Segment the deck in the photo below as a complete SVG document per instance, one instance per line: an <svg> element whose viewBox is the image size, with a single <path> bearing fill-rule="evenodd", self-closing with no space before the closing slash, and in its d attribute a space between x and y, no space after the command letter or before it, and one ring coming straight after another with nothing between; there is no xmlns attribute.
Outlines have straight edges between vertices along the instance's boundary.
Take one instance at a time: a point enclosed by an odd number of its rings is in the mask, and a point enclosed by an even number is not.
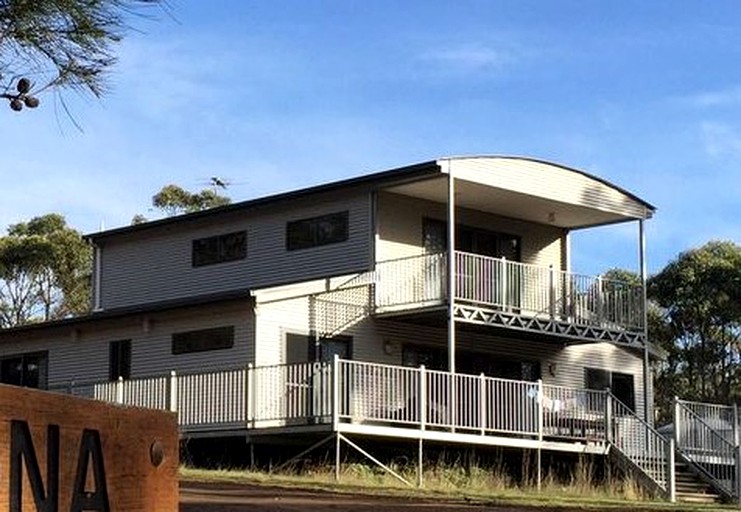
<svg viewBox="0 0 741 512"><path fill-rule="evenodd" d="M337 359L333 361L243 368L196 374L177 374L99 383L72 383L51 390L132 406L171 410L177 414L182 437L244 435L253 438L299 434L330 434L347 441L347 436L357 435L482 446L492 446L593 454L613 454L638 473L648 486L669 497L673 496L675 454L689 460L717 484L726 486L728 497L737 495L736 466L739 460L739 448L708 425L707 411L696 404L678 402L676 420L679 427L674 437L660 434L606 390L591 390L492 377Z"/></svg>

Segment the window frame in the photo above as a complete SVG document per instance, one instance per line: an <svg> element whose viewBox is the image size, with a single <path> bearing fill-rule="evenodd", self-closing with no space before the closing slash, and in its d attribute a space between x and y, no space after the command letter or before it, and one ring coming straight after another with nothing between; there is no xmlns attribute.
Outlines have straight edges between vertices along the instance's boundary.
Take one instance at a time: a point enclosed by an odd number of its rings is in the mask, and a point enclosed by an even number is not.
<svg viewBox="0 0 741 512"><path fill-rule="evenodd" d="M235 325L229 325L195 330L175 332L171 334L171 351L172 355L180 355L230 349L234 347L235 339ZM214 336L210 339L204 339L203 336ZM223 339L219 339L220 334L224 336Z"/></svg>
<svg viewBox="0 0 741 512"><path fill-rule="evenodd" d="M6 384L38 389L48 389L48 374L49 350L39 351L10 354L0 357L0 382ZM20 383L8 382L1 369L4 363L14 359L19 359L21 364ZM30 358L38 358L38 363L36 379L36 386L29 385L27 381L27 368L30 363Z"/></svg>
<svg viewBox="0 0 741 512"><path fill-rule="evenodd" d="M584 385L586 389L601 391L609 388L612 394L622 403L632 411L636 413L636 379L634 374L602 369L604 368L584 367ZM602 373L604 383L603 387L594 387L599 384L594 384L590 385L590 373L594 377ZM620 386L616 387L615 382L616 377L625 381L625 387ZM630 388L630 396L627 394Z"/></svg>
<svg viewBox="0 0 741 512"><path fill-rule="evenodd" d="M125 380L131 379L131 339L123 339L109 342L109 381L116 381L121 377Z"/></svg>
<svg viewBox="0 0 741 512"><path fill-rule="evenodd" d="M339 243L349 240L349 210L330 213L308 218L300 219L287 222L285 232L285 246L287 251L295 251ZM325 231L322 227L323 223L336 224Z"/></svg>
<svg viewBox="0 0 741 512"><path fill-rule="evenodd" d="M191 263L193 268L196 268L246 259L247 253L247 230L241 230L192 240L191 249Z"/></svg>

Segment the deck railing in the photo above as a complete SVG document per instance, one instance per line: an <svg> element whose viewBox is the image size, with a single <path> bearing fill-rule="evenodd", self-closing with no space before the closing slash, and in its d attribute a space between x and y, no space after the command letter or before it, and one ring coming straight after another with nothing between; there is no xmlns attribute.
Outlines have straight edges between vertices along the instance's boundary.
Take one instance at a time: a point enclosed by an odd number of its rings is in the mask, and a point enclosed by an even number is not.
<svg viewBox="0 0 741 512"><path fill-rule="evenodd" d="M570 323L640 331L643 327L643 301L642 286L620 281L571 273L552 268L522 263L464 252L456 251L455 299L462 302L483 305L531 316L553 318ZM374 275L376 286L375 306L381 310L441 301L447 297L447 261L444 252L381 262L377 263Z"/></svg>
<svg viewBox="0 0 741 512"><path fill-rule="evenodd" d="M674 438L680 453L700 471L717 487L728 496L737 500L741 497L738 475L741 465L741 455L738 444L738 425L736 407L679 400L675 397L674 412Z"/></svg>
<svg viewBox="0 0 741 512"><path fill-rule="evenodd" d="M665 437L609 392L606 407L607 424L609 427L607 432L608 440L611 444L617 450L636 467L640 469L645 478L649 479L658 490L672 501L674 501L676 492L675 486L674 441Z"/></svg>

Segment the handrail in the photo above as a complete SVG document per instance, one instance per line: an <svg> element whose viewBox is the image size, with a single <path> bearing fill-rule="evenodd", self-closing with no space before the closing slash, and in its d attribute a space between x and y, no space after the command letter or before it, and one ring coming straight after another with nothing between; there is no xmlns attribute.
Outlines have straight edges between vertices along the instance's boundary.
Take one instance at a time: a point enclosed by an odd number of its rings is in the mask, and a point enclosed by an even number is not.
<svg viewBox="0 0 741 512"><path fill-rule="evenodd" d="M666 496L673 502L675 497L674 441L666 438L615 396L608 390L608 396L609 404L607 409L608 439L612 447L616 449Z"/></svg>
<svg viewBox="0 0 741 512"><path fill-rule="evenodd" d="M739 484L737 472L739 463L739 454L738 447L719 432L685 402L675 399L674 416L674 435L679 453L700 472L711 485L729 497L739 499ZM690 404L713 407L713 404L704 404L697 401Z"/></svg>

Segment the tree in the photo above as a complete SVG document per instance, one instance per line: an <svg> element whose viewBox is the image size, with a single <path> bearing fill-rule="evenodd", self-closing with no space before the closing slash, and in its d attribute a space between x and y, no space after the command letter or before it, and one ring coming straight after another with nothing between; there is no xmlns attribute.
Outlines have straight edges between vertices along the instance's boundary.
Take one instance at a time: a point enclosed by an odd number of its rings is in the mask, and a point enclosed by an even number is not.
<svg viewBox="0 0 741 512"><path fill-rule="evenodd" d="M164 186L159 192L152 197L152 206L162 212L168 217L187 213L191 213L230 204L231 200L229 197L218 194L215 190L209 189L204 189L199 192L192 193L175 184L170 184ZM140 214L136 214L132 219L132 225L140 224L149 221L146 217Z"/></svg>
<svg viewBox="0 0 741 512"><path fill-rule="evenodd" d="M24 106L35 108L40 101L33 94L46 90L70 89L77 92L90 93L97 97L105 92L105 75L117 61L112 48L121 41L127 29L126 16L141 12L141 8L151 5L161 4L161 0L0 0L0 84L4 84L4 91L0 92L0 96L8 100L13 111L21 111Z"/></svg>
<svg viewBox="0 0 741 512"><path fill-rule="evenodd" d="M648 295L661 309L662 315L653 329L658 339L663 341L668 357L661 369L657 381L657 397L659 403L669 403L675 394L694 400L728 403L741 399L741 356L739 343L741 339L741 247L732 242L715 241L682 253L649 281Z"/></svg>
<svg viewBox="0 0 741 512"><path fill-rule="evenodd" d="M91 251L78 232L67 225L63 216L56 214L49 214L34 218L27 222L11 225L6 236L0 238L0 327L7 327L34 322L63 318L86 312L89 308L90 294Z"/></svg>

